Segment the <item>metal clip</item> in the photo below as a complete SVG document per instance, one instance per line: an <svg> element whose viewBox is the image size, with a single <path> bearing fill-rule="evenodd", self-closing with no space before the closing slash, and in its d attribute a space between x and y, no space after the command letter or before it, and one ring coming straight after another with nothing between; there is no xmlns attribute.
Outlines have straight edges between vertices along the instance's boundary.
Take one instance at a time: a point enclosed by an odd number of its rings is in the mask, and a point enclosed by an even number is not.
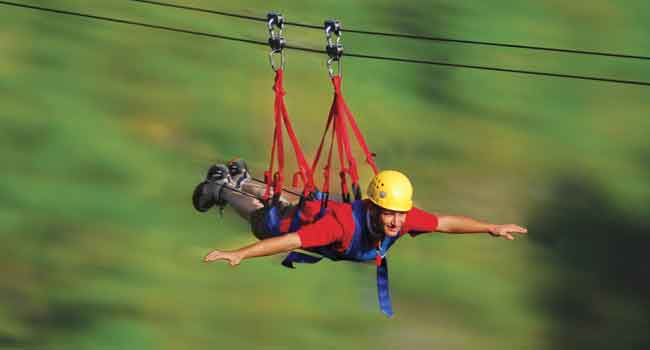
<svg viewBox="0 0 650 350"><path fill-rule="evenodd" d="M329 58L327 62L327 67L330 77L334 77L334 70L332 67L332 63L337 60L338 64L338 75L341 76L342 72L341 58L343 54L343 46L340 42L341 36L341 31L342 27L340 21L336 20L326 20L324 23L324 28L326 39L327 44L325 50L328 54ZM334 34L337 37L335 42L331 39Z"/></svg>
<svg viewBox="0 0 650 350"><path fill-rule="evenodd" d="M341 34L341 25L340 21L336 20L326 20L324 23L324 28L327 39L328 39L328 43L331 44L331 38L332 34L336 35L337 37L337 44L339 43L339 39Z"/></svg>
<svg viewBox="0 0 650 350"><path fill-rule="evenodd" d="M284 23L284 19L282 15L279 13L273 12L271 12L267 14L267 18L269 30L271 32L273 31L274 27L277 27L280 31L280 35L283 28Z"/></svg>
<svg viewBox="0 0 650 350"><path fill-rule="evenodd" d="M281 68L284 69L285 65L285 60L283 48L285 47L286 43L282 36L282 32L284 23L284 17L279 13L271 12L267 14L267 20L269 35L270 36L268 42L271 49L269 56L270 63L273 70L276 71ZM275 53L280 53L280 66L278 67L275 62L273 57ZM275 30L277 27L277 31Z"/></svg>

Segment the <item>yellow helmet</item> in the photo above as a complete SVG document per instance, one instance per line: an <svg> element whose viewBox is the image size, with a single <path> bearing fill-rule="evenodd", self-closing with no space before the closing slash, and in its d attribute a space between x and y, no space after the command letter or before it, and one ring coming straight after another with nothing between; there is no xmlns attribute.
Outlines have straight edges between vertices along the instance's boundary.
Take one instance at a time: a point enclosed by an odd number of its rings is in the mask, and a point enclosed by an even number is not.
<svg viewBox="0 0 650 350"><path fill-rule="evenodd" d="M385 209L404 212L409 211L412 207L412 200L413 188L409 178L400 172L392 170L385 170L377 174L371 181L368 187L367 192L370 201L379 206Z"/></svg>

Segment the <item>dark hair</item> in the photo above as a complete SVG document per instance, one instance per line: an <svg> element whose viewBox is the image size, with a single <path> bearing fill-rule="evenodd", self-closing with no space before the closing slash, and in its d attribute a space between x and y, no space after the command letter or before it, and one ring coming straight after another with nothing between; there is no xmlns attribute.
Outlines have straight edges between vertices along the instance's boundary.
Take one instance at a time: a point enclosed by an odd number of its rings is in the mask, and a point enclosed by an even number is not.
<svg viewBox="0 0 650 350"><path fill-rule="evenodd" d="M363 237L363 245L364 249L370 249L375 247L377 243L384 239L385 235L382 228L375 227L377 226L378 215L380 211L380 207L370 202L368 208L370 216L370 223L371 227L367 230L363 230L368 233Z"/></svg>

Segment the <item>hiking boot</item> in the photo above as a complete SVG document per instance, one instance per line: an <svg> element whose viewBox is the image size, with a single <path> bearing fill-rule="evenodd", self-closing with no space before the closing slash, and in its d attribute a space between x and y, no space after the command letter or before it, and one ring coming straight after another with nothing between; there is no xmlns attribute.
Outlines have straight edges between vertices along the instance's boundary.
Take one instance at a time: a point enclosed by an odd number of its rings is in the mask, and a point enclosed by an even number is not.
<svg viewBox="0 0 650 350"><path fill-rule="evenodd" d="M195 188L192 199L195 209L200 212L207 212L212 206L216 205L223 208L227 203L221 196L221 191L223 190L223 186L231 182L228 167L222 164L218 164L210 167L207 173L205 180L198 184Z"/></svg>
<svg viewBox="0 0 650 350"><path fill-rule="evenodd" d="M232 180L232 184L238 189L240 189L243 182L247 181L251 178L246 164L244 160L240 158L235 158L227 163L229 174Z"/></svg>

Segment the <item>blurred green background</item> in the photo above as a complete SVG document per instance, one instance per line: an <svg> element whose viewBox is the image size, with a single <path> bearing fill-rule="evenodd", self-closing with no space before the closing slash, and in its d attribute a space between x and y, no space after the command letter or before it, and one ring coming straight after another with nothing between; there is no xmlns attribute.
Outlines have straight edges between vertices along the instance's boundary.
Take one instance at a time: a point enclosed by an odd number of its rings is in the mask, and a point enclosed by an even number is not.
<svg viewBox="0 0 650 350"><path fill-rule="evenodd" d="M344 58L344 93L381 167L405 170L416 187L416 204L429 211L466 215L493 222L522 224L531 233L511 243L481 235L430 235L402 241L391 253L391 289L396 316L388 320L377 310L373 266L327 262L290 271L279 265L280 256L250 260L234 269L224 264L203 264L200 259L212 248L233 248L254 241L246 225L228 208L223 215L195 213L190 202L191 191L210 164L241 155L258 177L266 165L272 125L272 74L265 47L28 10L0 4L0 347L177 349L190 347L367 349L384 348L545 349L647 349L650 345L650 257L650 184L650 87L633 86ZM318 24L327 18L339 18L349 28L650 55L650 3L642 0L573 2L466 1L244 1L173 0L177 3L262 17L270 10L280 10L289 21ZM649 62L363 36L343 32L343 44L351 52L650 81ZM265 41L268 35L264 24L148 5L127 1L15 0L24 3ZM304 148L311 155L317 144L332 96L323 56L288 50L285 84L287 105ZM323 48L322 32L287 26L285 35L290 44ZM364 185L370 175L364 166Z"/></svg>

